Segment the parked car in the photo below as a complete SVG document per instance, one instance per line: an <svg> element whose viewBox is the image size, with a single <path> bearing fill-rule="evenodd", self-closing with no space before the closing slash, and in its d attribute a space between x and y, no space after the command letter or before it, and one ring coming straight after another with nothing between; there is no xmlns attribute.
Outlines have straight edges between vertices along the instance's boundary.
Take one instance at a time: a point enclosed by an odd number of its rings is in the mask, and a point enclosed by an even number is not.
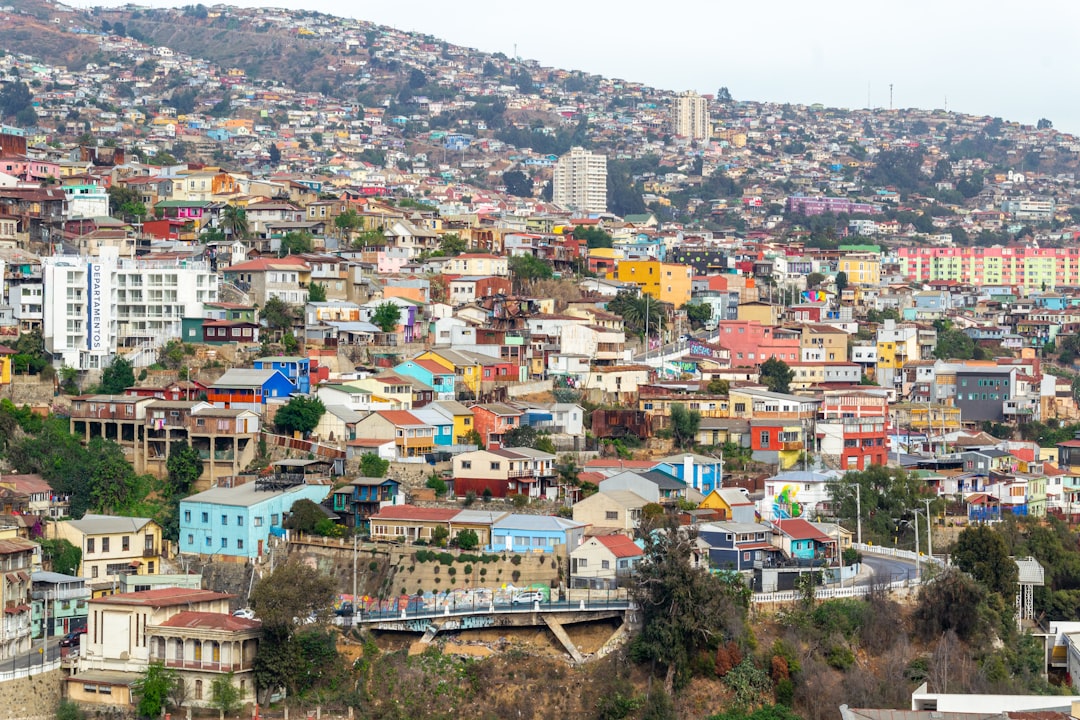
<svg viewBox="0 0 1080 720"><path fill-rule="evenodd" d="M520 604L531 604L535 602L541 602L544 600L543 593L539 591L524 591L520 592L516 592L512 595L511 604L515 605Z"/></svg>
<svg viewBox="0 0 1080 720"><path fill-rule="evenodd" d="M79 648L81 641L81 631L76 631L74 632L70 632L63 636L59 643L59 647L74 648Z"/></svg>
<svg viewBox="0 0 1080 720"><path fill-rule="evenodd" d="M253 610L249 608L242 608L233 612L233 616L241 618L250 620L255 619L255 614Z"/></svg>
<svg viewBox="0 0 1080 720"><path fill-rule="evenodd" d="M342 617L349 617L355 615L355 610L354 605L350 602L343 602L339 607L335 609L335 615Z"/></svg>

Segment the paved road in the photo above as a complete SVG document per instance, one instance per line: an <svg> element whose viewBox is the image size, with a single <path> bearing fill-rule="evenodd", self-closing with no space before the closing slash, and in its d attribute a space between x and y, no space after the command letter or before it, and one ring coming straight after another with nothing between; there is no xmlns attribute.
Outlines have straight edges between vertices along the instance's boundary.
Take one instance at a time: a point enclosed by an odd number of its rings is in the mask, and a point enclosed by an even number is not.
<svg viewBox="0 0 1080 720"><path fill-rule="evenodd" d="M685 349L687 343L677 341L662 346L660 349L651 349L648 354L648 357L654 359L668 355ZM710 342L719 338L710 338L711 332L702 330L691 335L695 339ZM633 356L634 362L645 362L646 355L643 351Z"/></svg>
<svg viewBox="0 0 1080 720"><path fill-rule="evenodd" d="M883 581L888 582L911 579L915 579L915 563L892 557L882 556L863 552L863 562L874 571L874 576L859 583L868 584L875 581Z"/></svg>
<svg viewBox="0 0 1080 720"><path fill-rule="evenodd" d="M23 669L31 665L41 664L43 662L41 650L41 640L34 640L33 648L29 653L25 653L14 658L0 662L0 672L8 672L17 669ZM51 661L60 657L60 650L59 646L60 638L54 638L49 641L47 652L44 658L45 662Z"/></svg>

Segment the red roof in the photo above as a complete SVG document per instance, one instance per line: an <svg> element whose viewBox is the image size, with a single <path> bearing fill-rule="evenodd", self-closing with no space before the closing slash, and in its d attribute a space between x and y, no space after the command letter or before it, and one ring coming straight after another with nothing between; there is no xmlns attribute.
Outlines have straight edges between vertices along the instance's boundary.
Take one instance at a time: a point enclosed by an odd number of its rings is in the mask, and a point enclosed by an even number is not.
<svg viewBox="0 0 1080 720"><path fill-rule="evenodd" d="M288 255L282 258L264 257L257 258L243 263L230 266L224 269L225 272L262 272L274 269L308 269L309 267L306 262L292 255Z"/></svg>
<svg viewBox="0 0 1080 720"><path fill-rule="evenodd" d="M598 542L608 549L616 558L635 557L641 556L643 552L630 538L625 535L619 534L620 535L596 536L595 538Z"/></svg>
<svg viewBox="0 0 1080 720"><path fill-rule="evenodd" d="M12 349L5 346L0 345L0 355L16 354L16 351Z"/></svg>
<svg viewBox="0 0 1080 720"><path fill-rule="evenodd" d="M585 467L589 469L605 468L614 469L651 469L660 464L655 461L643 460L623 460L615 458L607 459L594 459L586 462Z"/></svg>
<svg viewBox="0 0 1080 720"><path fill-rule="evenodd" d="M376 413L396 426L425 426L426 424L408 411L400 410L383 410Z"/></svg>
<svg viewBox="0 0 1080 720"><path fill-rule="evenodd" d="M154 607L162 607L217 600L230 599L235 595L192 588L167 587L135 592L111 595L90 600L91 603L100 603L149 606Z"/></svg>
<svg viewBox="0 0 1080 720"><path fill-rule="evenodd" d="M216 630L231 632L241 632L260 628L262 624L260 620L238 617L228 614L204 612L184 611L178 613L159 625L161 627L186 628Z"/></svg>
<svg viewBox="0 0 1080 720"><path fill-rule="evenodd" d="M449 369L435 361L427 359L413 360L412 362L416 365L436 375L454 374L454 371Z"/></svg>
<svg viewBox="0 0 1080 720"><path fill-rule="evenodd" d="M779 530L793 539L798 540L814 540L824 542L832 542L835 540L825 535L813 525L809 522L800 518L777 520L772 522Z"/></svg>
<svg viewBox="0 0 1080 720"><path fill-rule="evenodd" d="M376 514L370 517L371 520L402 520L425 521L449 521L460 513L460 509L419 507L410 505L386 506Z"/></svg>

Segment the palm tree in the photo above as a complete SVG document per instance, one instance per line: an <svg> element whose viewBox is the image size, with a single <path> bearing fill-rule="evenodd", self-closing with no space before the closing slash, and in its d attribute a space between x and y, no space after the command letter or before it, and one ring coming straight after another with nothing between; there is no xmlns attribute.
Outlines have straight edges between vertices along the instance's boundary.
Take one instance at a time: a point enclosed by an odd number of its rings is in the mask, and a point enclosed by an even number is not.
<svg viewBox="0 0 1080 720"><path fill-rule="evenodd" d="M243 239L248 236L249 229L245 210L241 207L234 205L228 205L222 210L220 222L222 228L228 236Z"/></svg>
<svg viewBox="0 0 1080 720"><path fill-rule="evenodd" d="M649 334L659 333L664 323L665 314L661 303L647 295L643 295L636 297L623 297L615 309L609 303L609 310L622 316L624 321L628 328L638 333L644 334L647 325Z"/></svg>

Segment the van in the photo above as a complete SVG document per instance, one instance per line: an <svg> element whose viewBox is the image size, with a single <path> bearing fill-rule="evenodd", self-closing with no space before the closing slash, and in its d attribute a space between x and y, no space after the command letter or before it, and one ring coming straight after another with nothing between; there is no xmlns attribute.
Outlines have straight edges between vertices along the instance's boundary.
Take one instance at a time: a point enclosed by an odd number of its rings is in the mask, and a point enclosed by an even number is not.
<svg viewBox="0 0 1080 720"><path fill-rule="evenodd" d="M531 604L535 602L543 602L544 598L542 592L538 590L533 591L521 591L515 592L512 596L511 605L526 604Z"/></svg>

